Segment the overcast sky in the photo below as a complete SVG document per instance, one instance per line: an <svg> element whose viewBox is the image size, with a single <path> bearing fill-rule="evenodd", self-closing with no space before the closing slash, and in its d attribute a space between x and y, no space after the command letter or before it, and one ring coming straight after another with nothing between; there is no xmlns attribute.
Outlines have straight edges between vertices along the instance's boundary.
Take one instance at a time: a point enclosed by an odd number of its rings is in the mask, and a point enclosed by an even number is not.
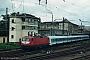
<svg viewBox="0 0 90 60"><path fill-rule="evenodd" d="M41 5L39 5L39 0L0 0L0 15L5 14L5 10L6 6L8 9L8 13L17 12L24 13L28 13L34 15L38 17L40 17L42 22L48 21L52 21L52 13L53 15L53 20L57 19L62 19L64 17L68 19L70 21L76 24L80 25L81 22L78 20L81 19L82 21L86 21L88 22L83 22L83 25L89 25L90 27L90 21L89 23L90 19L90 12L89 14L90 10L90 2L89 4L90 0L63 0L65 1L61 0L47 0L47 6L45 3L46 0L41 0L41 4L40 2ZM60 20L56 20L58 21Z"/></svg>

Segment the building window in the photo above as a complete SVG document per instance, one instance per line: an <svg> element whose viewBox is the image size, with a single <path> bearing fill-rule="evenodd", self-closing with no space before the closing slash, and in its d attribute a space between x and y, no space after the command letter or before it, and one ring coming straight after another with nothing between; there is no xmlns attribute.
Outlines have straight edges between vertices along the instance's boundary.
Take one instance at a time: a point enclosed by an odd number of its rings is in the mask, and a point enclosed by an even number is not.
<svg viewBox="0 0 90 60"><path fill-rule="evenodd" d="M44 26L42 24L41 28L44 29Z"/></svg>
<svg viewBox="0 0 90 60"><path fill-rule="evenodd" d="M36 30L39 29L35 26L22 26L22 30Z"/></svg>
<svg viewBox="0 0 90 60"><path fill-rule="evenodd" d="M22 18L22 22L25 22L25 18Z"/></svg>
<svg viewBox="0 0 90 60"><path fill-rule="evenodd" d="M15 19L12 19L12 23L15 23L14 20Z"/></svg>
<svg viewBox="0 0 90 60"><path fill-rule="evenodd" d="M22 26L22 30L25 29L25 26Z"/></svg>
<svg viewBox="0 0 90 60"><path fill-rule="evenodd" d="M35 24L38 24L38 22L39 21L35 20Z"/></svg>
<svg viewBox="0 0 90 60"><path fill-rule="evenodd" d="M29 24L32 20L33 19L29 19Z"/></svg>
<svg viewBox="0 0 90 60"><path fill-rule="evenodd" d="M10 28L12 29L13 32L15 28L14 27Z"/></svg>
<svg viewBox="0 0 90 60"><path fill-rule="evenodd" d="M26 17L25 22L29 22L29 19L27 18Z"/></svg>
<svg viewBox="0 0 90 60"><path fill-rule="evenodd" d="M34 20L31 21L34 22Z"/></svg>
<svg viewBox="0 0 90 60"><path fill-rule="evenodd" d="M3 38L3 43L5 43L5 38Z"/></svg>
<svg viewBox="0 0 90 60"><path fill-rule="evenodd" d="M14 35L11 35L11 39L15 38L14 37Z"/></svg>

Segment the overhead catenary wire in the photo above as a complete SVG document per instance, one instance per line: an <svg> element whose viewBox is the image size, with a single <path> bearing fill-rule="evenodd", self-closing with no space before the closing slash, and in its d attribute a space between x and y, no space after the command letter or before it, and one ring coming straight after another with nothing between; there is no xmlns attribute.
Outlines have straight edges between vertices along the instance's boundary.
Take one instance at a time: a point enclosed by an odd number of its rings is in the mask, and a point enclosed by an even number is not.
<svg viewBox="0 0 90 60"><path fill-rule="evenodd" d="M62 11L71 15L77 16L79 16L75 14L64 10L58 7L51 5L49 5L55 8L60 11Z"/></svg>
<svg viewBox="0 0 90 60"><path fill-rule="evenodd" d="M22 0L20 6L18 8L20 8L22 4L23 5L23 11L22 12L24 11L24 0L23 1ZM71 13L64 10L62 10L63 11L71 15L73 15L76 16L76 14ZM14 4L12 4L12 9L14 11L14 8L13 5L15 5L15 3ZM60 8L57 7L54 7L57 8L58 10L61 10ZM49 10L46 8L48 12ZM45 2L45 1L42 1L42 2ZM12 1L12 0L11 0ZM44 6L44 5L43 6ZM45 6L46 7L46 6Z"/></svg>
<svg viewBox="0 0 90 60"><path fill-rule="evenodd" d="M23 1L21 1L19 6L17 7L15 6L14 5L15 9L21 8L21 7L23 3Z"/></svg>
<svg viewBox="0 0 90 60"><path fill-rule="evenodd" d="M24 0L22 0L20 1L20 5L18 7L14 6L16 5L16 0L11 0L12 4L12 11L14 12L20 8L22 8L22 12L24 12Z"/></svg>
<svg viewBox="0 0 90 60"><path fill-rule="evenodd" d="M23 1L23 11L21 12L24 12L24 0Z"/></svg>
<svg viewBox="0 0 90 60"><path fill-rule="evenodd" d="M76 14L68 12L64 10L52 5L46 6L48 5L41 4L40 5L44 6L47 11L47 12L52 14L54 12L49 8L52 6L52 7L58 9L56 10L62 11L71 15L73 15L77 17L78 17ZM35 2L35 4L36 4L36 3Z"/></svg>
<svg viewBox="0 0 90 60"><path fill-rule="evenodd" d="M83 11L87 8L86 7L85 5L81 6L76 4L66 0L63 2L65 2L70 4L81 8L83 13L82 12L83 21L85 18L89 18L85 16L85 11Z"/></svg>
<svg viewBox="0 0 90 60"><path fill-rule="evenodd" d="M78 15L80 16L80 14L71 13L71 12L66 11L67 10L61 9L60 7L54 6L54 8L56 8L57 10L62 11L71 15L71 16L75 16L78 17ZM24 0L21 0L19 7L16 8L21 8L23 6L22 13L24 11ZM69 2L69 1L65 0L65 2L75 6L77 6L82 8L82 7L72 2ZM12 10L15 11L15 9L16 7L15 7L15 3L13 3L14 6L12 6ZM42 0L42 3L44 3L46 1ZM84 16L85 19L87 18L87 16L86 17ZM11 1L15 1L15 0L11 0ZM50 5L51 8L51 5ZM47 7L48 7L48 6ZM53 7L53 6L52 6ZM14 7L15 7L15 8ZM83 8L84 9L84 8ZM17 9L18 10L18 9ZM85 13L84 13L85 14Z"/></svg>
<svg viewBox="0 0 90 60"><path fill-rule="evenodd" d="M13 2L15 1L11 0L12 3L12 9L14 13L14 7L13 6L14 6Z"/></svg>

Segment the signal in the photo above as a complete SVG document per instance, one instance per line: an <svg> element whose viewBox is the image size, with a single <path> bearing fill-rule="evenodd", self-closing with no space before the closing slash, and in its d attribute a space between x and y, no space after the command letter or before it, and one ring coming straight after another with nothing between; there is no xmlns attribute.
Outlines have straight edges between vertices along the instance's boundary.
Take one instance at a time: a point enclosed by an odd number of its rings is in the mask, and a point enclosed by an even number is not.
<svg viewBox="0 0 90 60"><path fill-rule="evenodd" d="M42 0L39 0L39 4L40 6L40 1Z"/></svg>
<svg viewBox="0 0 90 60"><path fill-rule="evenodd" d="M64 0L63 0L64 2L66 1Z"/></svg>
<svg viewBox="0 0 90 60"><path fill-rule="evenodd" d="M47 4L47 0L46 0L46 4Z"/></svg>
<svg viewBox="0 0 90 60"><path fill-rule="evenodd" d="M41 1L42 0L39 0L39 6ZM46 4L47 4L47 0L46 0Z"/></svg>

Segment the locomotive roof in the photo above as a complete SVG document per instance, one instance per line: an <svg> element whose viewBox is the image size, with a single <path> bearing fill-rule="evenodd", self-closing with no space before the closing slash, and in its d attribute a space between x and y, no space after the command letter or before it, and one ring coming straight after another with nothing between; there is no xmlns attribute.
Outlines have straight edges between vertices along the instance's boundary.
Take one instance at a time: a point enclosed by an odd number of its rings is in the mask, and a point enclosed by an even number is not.
<svg viewBox="0 0 90 60"><path fill-rule="evenodd" d="M46 36L25 36L22 38L44 38L48 36Z"/></svg>
<svg viewBox="0 0 90 60"><path fill-rule="evenodd" d="M31 36L23 36L25 37L21 37L24 38L34 38Z"/></svg>

